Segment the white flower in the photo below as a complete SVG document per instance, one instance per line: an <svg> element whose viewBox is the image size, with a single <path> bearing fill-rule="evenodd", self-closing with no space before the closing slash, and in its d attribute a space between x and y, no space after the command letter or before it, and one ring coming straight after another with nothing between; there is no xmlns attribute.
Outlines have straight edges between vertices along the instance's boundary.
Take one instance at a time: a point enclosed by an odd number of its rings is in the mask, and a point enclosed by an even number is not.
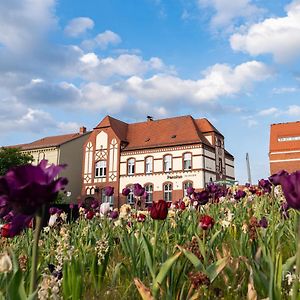
<svg viewBox="0 0 300 300"><path fill-rule="evenodd" d="M54 215L51 215L48 222L48 226L52 227L52 225L53 227L57 219L58 215L56 214L52 214Z"/></svg>
<svg viewBox="0 0 300 300"><path fill-rule="evenodd" d="M10 256L6 253L8 252L3 252L5 253L0 254L0 273L6 273L11 271L12 269L12 262Z"/></svg>
<svg viewBox="0 0 300 300"><path fill-rule="evenodd" d="M110 210L110 203L106 202L104 204L103 202L100 206L100 214L103 215L103 216L108 214Z"/></svg>

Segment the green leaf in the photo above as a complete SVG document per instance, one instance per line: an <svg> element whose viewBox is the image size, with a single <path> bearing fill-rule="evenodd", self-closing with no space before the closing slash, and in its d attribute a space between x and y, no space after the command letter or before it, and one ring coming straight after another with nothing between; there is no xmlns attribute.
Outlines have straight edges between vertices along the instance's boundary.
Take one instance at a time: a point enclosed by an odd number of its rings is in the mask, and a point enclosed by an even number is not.
<svg viewBox="0 0 300 300"><path fill-rule="evenodd" d="M179 246L178 247L187 258L193 265L197 270L204 272L204 267L202 263L199 258L190 251L183 248L184 247Z"/></svg>
<svg viewBox="0 0 300 300"><path fill-rule="evenodd" d="M291 256L293 257L288 258L285 262L282 267L282 273L284 277L288 271L293 267L296 261L296 256Z"/></svg>
<svg viewBox="0 0 300 300"><path fill-rule="evenodd" d="M162 265L159 272L154 281L152 292L153 291L154 298L156 296L159 289L159 288L165 279L168 273L173 265L179 257L181 254L181 252L179 252L177 253L165 261Z"/></svg>
<svg viewBox="0 0 300 300"><path fill-rule="evenodd" d="M142 234L142 238L143 246L145 254L146 262L150 272L152 276L152 278L155 278L155 275L153 267L153 248L151 244L144 234L143 232Z"/></svg>
<svg viewBox="0 0 300 300"><path fill-rule="evenodd" d="M22 274L21 270L18 270L13 276L9 284L8 289L8 299L11 300L26 300L27 298L27 297L24 286L23 274Z"/></svg>
<svg viewBox="0 0 300 300"><path fill-rule="evenodd" d="M214 281L219 274L226 266L229 261L229 257L225 257L221 259L220 259L214 263L207 267L206 272L209 278L211 283Z"/></svg>

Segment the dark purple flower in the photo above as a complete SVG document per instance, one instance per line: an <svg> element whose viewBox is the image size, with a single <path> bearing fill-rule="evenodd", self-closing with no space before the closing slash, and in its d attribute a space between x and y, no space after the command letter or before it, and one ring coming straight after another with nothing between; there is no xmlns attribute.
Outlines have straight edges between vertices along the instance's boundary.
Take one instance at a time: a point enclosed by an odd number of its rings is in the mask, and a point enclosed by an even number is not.
<svg viewBox="0 0 300 300"><path fill-rule="evenodd" d="M288 171L282 170L278 172L269 177L269 181L274 185L276 186L282 183L281 182L282 177L289 175Z"/></svg>
<svg viewBox="0 0 300 300"><path fill-rule="evenodd" d="M194 198L198 203L200 205L205 205L209 200L209 195L208 191L204 190L200 192L194 194Z"/></svg>
<svg viewBox="0 0 300 300"><path fill-rule="evenodd" d="M117 219L119 215L118 211L114 210L110 212L110 218L113 219Z"/></svg>
<svg viewBox="0 0 300 300"><path fill-rule="evenodd" d="M145 190L141 185L137 183L138 184L134 184L133 191L134 195L137 197L143 196L144 192L145 192Z"/></svg>
<svg viewBox="0 0 300 300"><path fill-rule="evenodd" d="M250 187L250 183L245 183L245 187L249 188Z"/></svg>
<svg viewBox="0 0 300 300"><path fill-rule="evenodd" d="M284 195L289 206L289 207L300 210L300 171L297 171L289 175L283 176L281 178L281 184Z"/></svg>
<svg viewBox="0 0 300 300"><path fill-rule="evenodd" d="M29 224L31 220L31 216L26 215L22 214L20 214L13 216L13 217L9 223L4 224L4 225L1 229L1 235L4 237L11 237L11 238L19 234L24 228L28 227Z"/></svg>
<svg viewBox="0 0 300 300"><path fill-rule="evenodd" d="M217 192L218 188L218 185L214 184L215 183L211 183L209 184L208 184L207 188L206 188L209 193L213 193Z"/></svg>
<svg viewBox="0 0 300 300"><path fill-rule="evenodd" d="M150 210L150 215L152 219L158 220L162 220L166 219L166 218L168 214L168 204L167 202L163 200L159 200L158 202L153 202L151 207Z"/></svg>
<svg viewBox="0 0 300 300"><path fill-rule="evenodd" d="M265 228L269 227L268 226L268 221L264 215L261 220L259 222L260 227Z"/></svg>
<svg viewBox="0 0 300 300"><path fill-rule="evenodd" d="M191 186L189 186L186 191L186 192L188 196L192 195L195 191L195 189Z"/></svg>
<svg viewBox="0 0 300 300"><path fill-rule="evenodd" d="M106 187L105 188L105 195L108 197L112 196L114 193L114 187L108 186Z"/></svg>
<svg viewBox="0 0 300 300"><path fill-rule="evenodd" d="M99 202L97 200L93 200L91 204L91 208L95 209L99 207Z"/></svg>
<svg viewBox="0 0 300 300"><path fill-rule="evenodd" d="M55 200L60 190L64 189L68 181L66 178L61 178L55 179L60 171L65 167L52 165L47 167L47 160L42 160L39 165L35 166L29 164L17 167L10 170L4 176L0 178L0 199L7 199L8 204L13 210L22 214L31 215L33 214L44 204L50 203Z"/></svg>
<svg viewBox="0 0 300 300"><path fill-rule="evenodd" d="M259 179L258 186L264 190L264 192L269 193L271 192L271 186L272 186L269 180L261 179L260 181Z"/></svg>
<svg viewBox="0 0 300 300"><path fill-rule="evenodd" d="M50 207L49 210L49 214L52 215L53 215L59 212L59 209L56 207Z"/></svg>
<svg viewBox="0 0 300 300"><path fill-rule="evenodd" d="M125 187L124 189L123 187L122 194L123 195L127 197L131 191L129 188Z"/></svg>
<svg viewBox="0 0 300 300"><path fill-rule="evenodd" d="M246 192L242 190L238 189L240 190L237 190L234 196L235 200L238 200L245 197L246 196Z"/></svg>

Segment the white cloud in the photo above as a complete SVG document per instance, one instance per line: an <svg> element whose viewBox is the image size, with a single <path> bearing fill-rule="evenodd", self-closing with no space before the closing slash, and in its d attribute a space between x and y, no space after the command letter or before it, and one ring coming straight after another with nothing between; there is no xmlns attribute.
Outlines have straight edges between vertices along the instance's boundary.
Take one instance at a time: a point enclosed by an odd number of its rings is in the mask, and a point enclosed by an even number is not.
<svg viewBox="0 0 300 300"><path fill-rule="evenodd" d="M258 112L258 115L261 116L277 115L278 115L279 111L277 108L273 107L267 109L265 109Z"/></svg>
<svg viewBox="0 0 300 300"><path fill-rule="evenodd" d="M299 88L295 87L282 87L278 88L273 88L272 91L274 94L281 94L290 93L294 93L299 91Z"/></svg>
<svg viewBox="0 0 300 300"><path fill-rule="evenodd" d="M300 106L296 105L293 105L289 106L286 112L286 114L291 116L295 116L299 117L300 115Z"/></svg>
<svg viewBox="0 0 300 300"><path fill-rule="evenodd" d="M118 45L122 41L121 37L117 34L109 30L107 30L104 32L99 34L93 39L84 40L82 43L82 47L85 49L86 49L90 50L98 47L99 48L103 50L104 50L110 45Z"/></svg>
<svg viewBox="0 0 300 300"><path fill-rule="evenodd" d="M288 62L298 56L300 52L300 1L296 0L285 8L287 13L285 17L270 18L266 19L262 22L250 26L246 33L237 33L231 36L230 41L232 49L249 53L251 55L256 56L262 54L269 53L273 55L275 60L280 63Z"/></svg>
<svg viewBox="0 0 300 300"><path fill-rule="evenodd" d="M9 1L0 1L0 45L2 44L13 52L23 52L27 50L35 48L44 38L44 36L50 29L55 27L57 22L55 14L54 15L55 0L25 0L21 1L17 0L11 0Z"/></svg>
<svg viewBox="0 0 300 300"><path fill-rule="evenodd" d="M101 58L92 52L83 55L80 57L80 61L79 70L83 78L94 81L97 81L109 78L113 76L119 76L126 77L131 76L136 74L141 75L147 72L152 70L159 71L166 69L166 68L162 60L156 57L153 57L148 60L144 60L141 56L139 56L132 54L122 54L115 58L111 57Z"/></svg>
<svg viewBox="0 0 300 300"><path fill-rule="evenodd" d="M211 26L216 29L224 30L224 27L228 28L232 27L233 24L240 19L245 19L247 20L255 18L262 13L262 9L258 8L258 7L251 3L251 0L237 0L233 1L223 0L198 0L200 8L212 8L215 13L212 17L211 22Z"/></svg>
<svg viewBox="0 0 300 300"><path fill-rule="evenodd" d="M169 102L184 101L188 101L195 104L209 102L216 100L220 97L235 95L248 89L256 81L263 81L273 74L264 63L254 61L250 61L237 66L233 68L227 65L221 64L217 64L207 69L204 73L204 78L197 80L186 80L170 75L155 75L148 79L143 79L137 76L130 77L121 87L130 95L137 99L145 99L145 101L165 101Z"/></svg>
<svg viewBox="0 0 300 300"><path fill-rule="evenodd" d="M94 21L91 19L87 17L77 17L79 18L75 18L70 21L65 28L64 31L67 35L73 37L77 37L83 34L88 30L93 28L94 26Z"/></svg>

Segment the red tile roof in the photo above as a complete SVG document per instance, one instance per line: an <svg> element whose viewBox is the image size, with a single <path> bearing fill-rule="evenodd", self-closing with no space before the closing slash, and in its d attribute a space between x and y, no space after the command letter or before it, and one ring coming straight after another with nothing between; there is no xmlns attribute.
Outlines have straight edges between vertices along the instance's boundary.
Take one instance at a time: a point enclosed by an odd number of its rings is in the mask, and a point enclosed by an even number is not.
<svg viewBox="0 0 300 300"><path fill-rule="evenodd" d="M55 136L45 137L41 139L35 141L31 143L26 144L22 144L11 146L8 147L12 148L21 148L21 150L29 150L43 148L56 147L75 139L83 135L84 134L76 133L71 133L73 134L68 134Z"/></svg>
<svg viewBox="0 0 300 300"><path fill-rule="evenodd" d="M102 128L111 127L120 140L127 143L125 150L129 150L167 146L172 146L177 145L198 143L201 142L209 146L211 146L208 140L204 137L203 133L215 132L221 135L217 129L206 119L194 119L191 115L185 116L175 117L157 120L150 120L143 122L128 124L108 116L107 116L94 128Z"/></svg>

